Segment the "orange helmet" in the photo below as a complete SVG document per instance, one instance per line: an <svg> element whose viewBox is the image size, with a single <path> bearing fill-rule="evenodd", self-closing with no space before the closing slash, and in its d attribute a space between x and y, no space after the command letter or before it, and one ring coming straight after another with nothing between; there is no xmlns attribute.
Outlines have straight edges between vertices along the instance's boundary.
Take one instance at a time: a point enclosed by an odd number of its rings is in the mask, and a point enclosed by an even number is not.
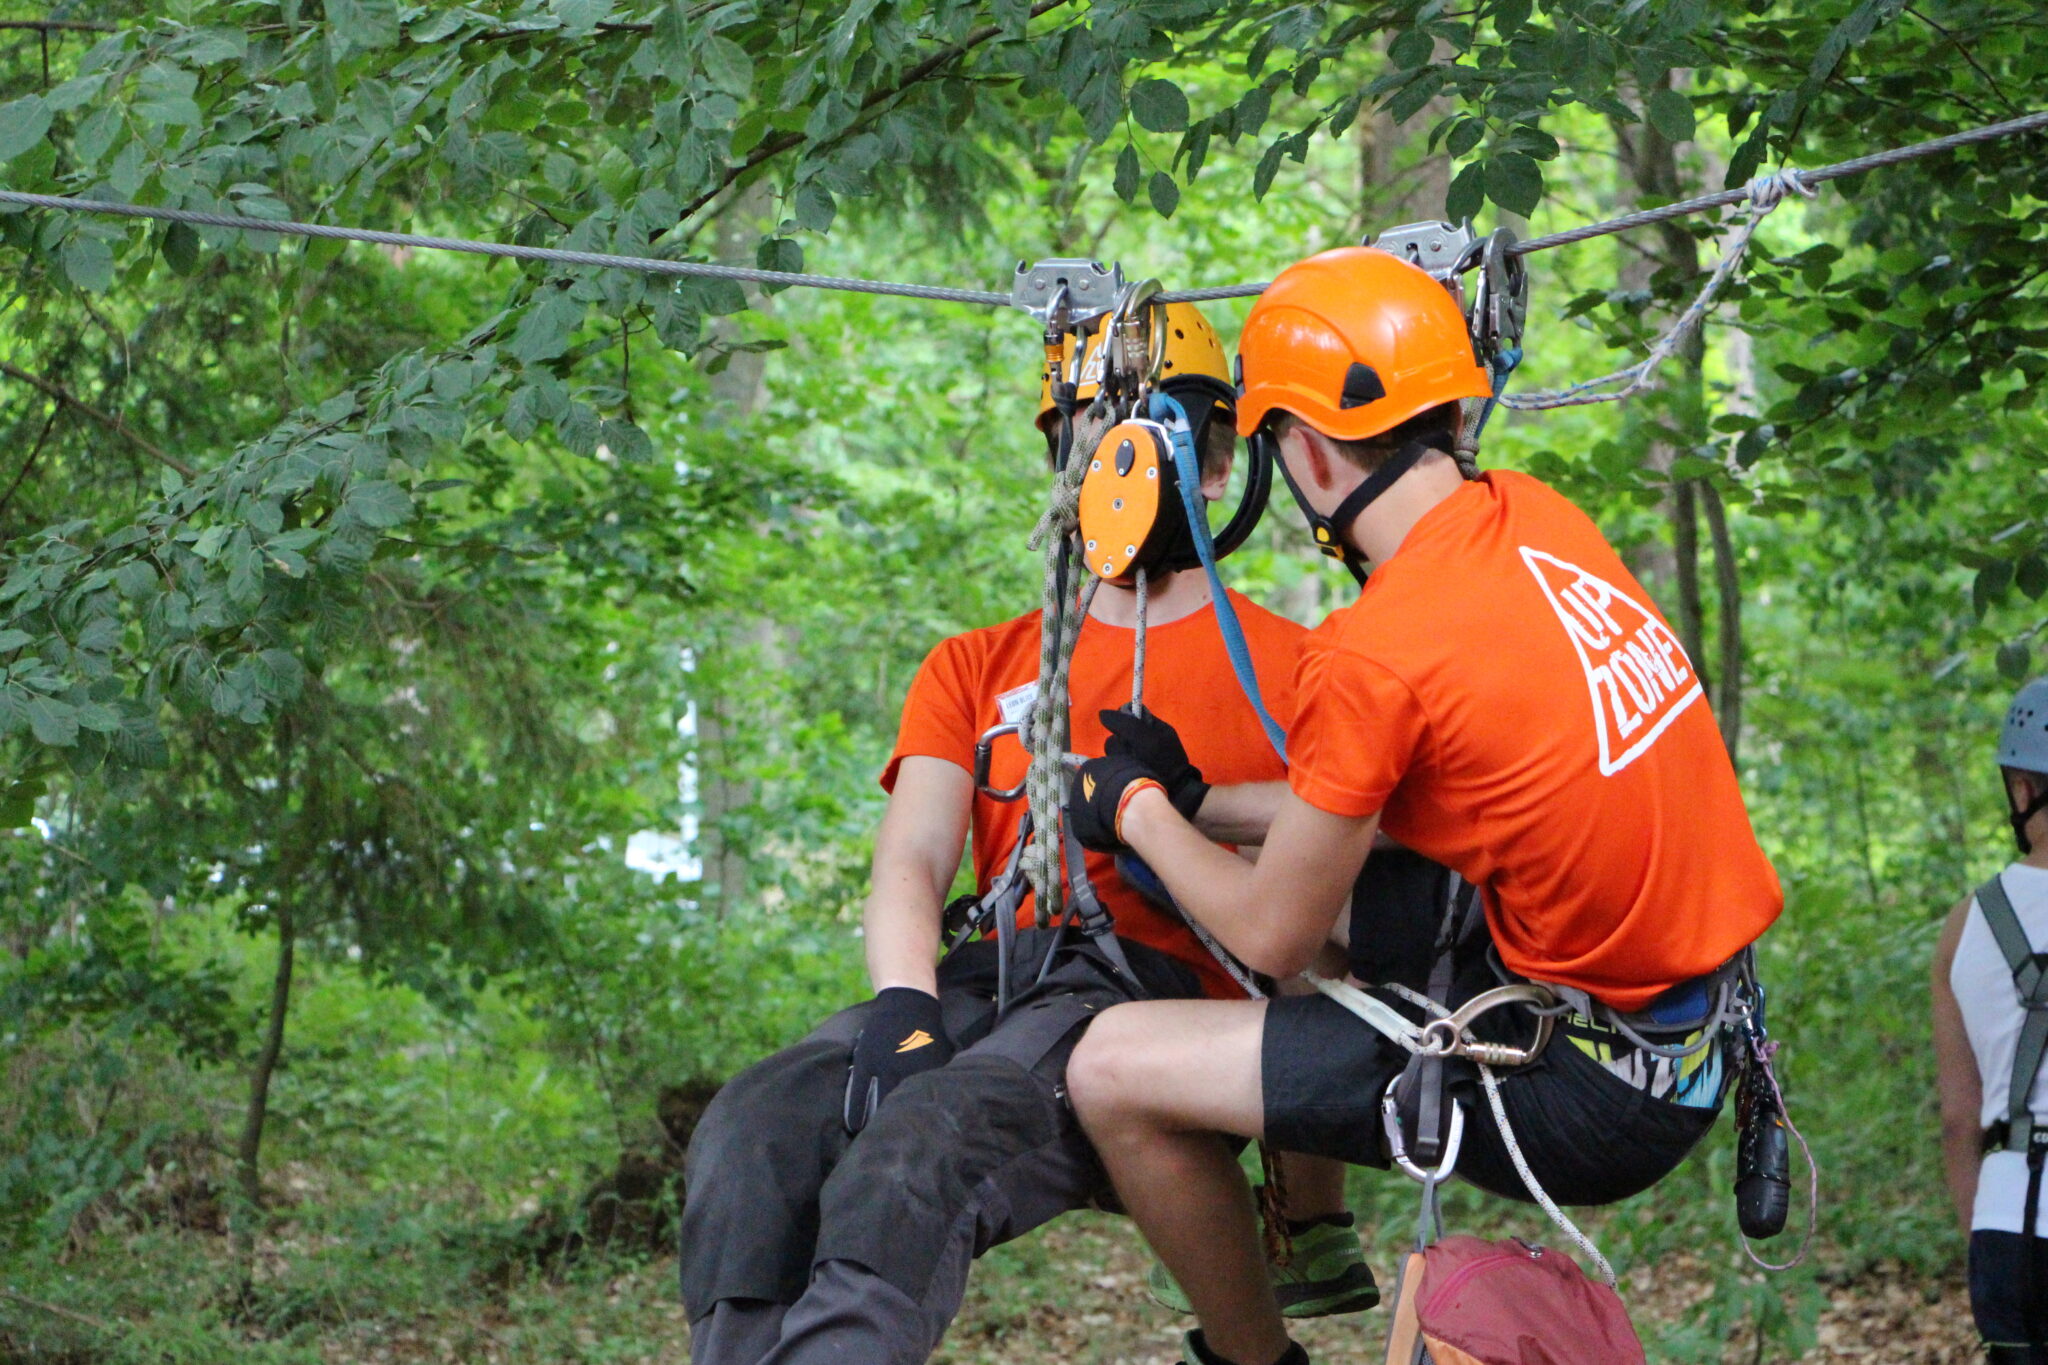
<svg viewBox="0 0 2048 1365"><path fill-rule="evenodd" d="M1445 287L1423 270L1379 249L1355 247L1329 250L1288 268L1256 299L1239 342L1244 387L1236 409L1239 432L1249 437L1275 408L1293 414L1326 436L1359 441L1386 431L1434 407L1460 399L1491 397L1489 377L1476 358L1464 314Z"/></svg>
<svg viewBox="0 0 2048 1365"><path fill-rule="evenodd" d="M1182 302L1165 303L1159 325L1165 328L1165 347L1160 382L1163 386L1179 379L1197 378L1211 380L1217 401L1229 406L1235 393L1224 349L1212 326L1194 304ZM1088 338L1087 349L1075 379L1078 399L1085 404L1099 392L1104 371L1110 328L1103 324ZM1056 414L1049 376L1043 376L1036 423L1043 432ZM1071 365L1074 341L1070 335L1062 345L1063 360Z"/></svg>

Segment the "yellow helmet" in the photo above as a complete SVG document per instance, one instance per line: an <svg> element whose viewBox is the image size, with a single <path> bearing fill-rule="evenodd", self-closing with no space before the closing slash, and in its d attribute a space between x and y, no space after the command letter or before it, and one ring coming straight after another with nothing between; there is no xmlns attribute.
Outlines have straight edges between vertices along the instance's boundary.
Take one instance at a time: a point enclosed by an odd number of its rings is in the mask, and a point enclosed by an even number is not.
<svg viewBox="0 0 2048 1365"><path fill-rule="evenodd" d="M1194 303L1175 302L1164 305L1160 325L1166 329L1160 384L1164 387L1176 380L1196 379L1214 382L1200 386L1211 390L1214 400L1227 406L1233 403L1235 390L1225 352L1214 329ZM1093 399L1101 387L1110 330L1105 324L1091 335L1076 379L1077 399L1084 404ZM1042 375L1040 402L1036 422L1041 432L1047 428L1056 413L1049 377ZM1062 344L1063 364L1071 365L1074 341L1070 335Z"/></svg>

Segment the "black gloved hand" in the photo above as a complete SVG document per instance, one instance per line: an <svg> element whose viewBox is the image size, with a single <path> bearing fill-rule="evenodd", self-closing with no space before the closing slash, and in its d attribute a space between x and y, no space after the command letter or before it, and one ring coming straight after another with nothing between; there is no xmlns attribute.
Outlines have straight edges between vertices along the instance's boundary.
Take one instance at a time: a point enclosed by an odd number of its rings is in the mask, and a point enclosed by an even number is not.
<svg viewBox="0 0 2048 1365"><path fill-rule="evenodd" d="M1211 787L1190 760L1175 727L1152 711L1136 716L1123 709L1101 711L1100 719L1110 733L1105 750L1107 756L1135 758L1162 783L1173 806L1186 820L1193 821Z"/></svg>
<svg viewBox="0 0 2048 1365"><path fill-rule="evenodd" d="M855 1040L844 1103L843 1121L850 1134L862 1131L888 1094L910 1076L945 1064L955 1052L945 1034L940 1003L934 995L911 987L891 987L877 993Z"/></svg>
<svg viewBox="0 0 2048 1365"><path fill-rule="evenodd" d="M1084 848L1098 852L1116 852L1124 847L1117 831L1117 816L1124 794L1134 782L1158 779L1139 759L1120 755L1090 759L1072 774L1065 809L1067 828Z"/></svg>

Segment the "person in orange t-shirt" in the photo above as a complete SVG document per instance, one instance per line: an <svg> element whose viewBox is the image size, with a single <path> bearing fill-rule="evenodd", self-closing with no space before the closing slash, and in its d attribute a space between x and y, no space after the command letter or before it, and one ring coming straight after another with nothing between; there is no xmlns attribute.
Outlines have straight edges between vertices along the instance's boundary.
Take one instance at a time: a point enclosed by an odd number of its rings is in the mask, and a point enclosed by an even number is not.
<svg viewBox="0 0 2048 1365"><path fill-rule="evenodd" d="M1353 565L1363 591L1310 635L1297 666L1288 791L1210 792L1202 812L1266 834L1256 865L1233 858L1175 812L1175 778L1118 753L1084 764L1070 786L1067 821L1086 847L1135 849L1197 921L1251 967L1281 978L1301 971L1330 932L1381 833L1476 887L1484 916L1446 916L1442 881L1419 901L1352 906L1353 975L1368 984L1430 985L1413 971L1373 974L1358 964L1442 922L1469 927L1438 960L1444 1002L1454 1007L1503 982L1544 982L1574 1007L1540 1055L1501 1082L1508 1121L1537 1181L1561 1204L1607 1203L1646 1188L1671 1170L1711 1126L1726 1089L1719 1028L1696 1003L1781 912L1781 887L1757 843L1698 675L1669 626L1588 517L1535 479L1501 471L1467 479L1454 457L1463 401L1491 396L1458 304L1425 272L1382 251L1330 251L1286 270L1256 302L1243 332L1240 431L1268 438L1323 550ZM1394 1089L1410 1054L1329 994L1239 1002L1142 1002L1114 1008L1087 1033L1069 1066L1070 1092L1122 1199L1193 1302L1202 1324L1185 1342L1186 1365L1307 1365L1270 1298L1242 1176L1221 1134L1260 1137L1278 1147L1386 1167L1380 1105L1390 1094L1413 1129L1421 1086ZM1472 1063L1450 1059L1444 1084L1467 1118L1456 1174L1508 1197L1531 1198L1477 1088ZM1526 1003L1486 1012L1473 1027L1490 1042L1526 1043L1536 1031Z"/></svg>
<svg viewBox="0 0 2048 1365"><path fill-rule="evenodd" d="M1245 993L1173 912L1129 887L1107 854L1086 855L1088 881L1111 914L1122 962L1073 928L1040 930L1027 892L1004 973L996 936L968 940L939 960L946 897L969 837L977 897L996 902L1017 845L1025 803L996 801L974 785L977 742L995 726L1024 717L1037 688L1041 616L1038 612L942 641L915 675L881 785L890 793L878 836L863 929L874 998L830 1018L803 1040L732 1078L697 1125L687 1162L680 1272L696 1365L918 1362L928 1358L959 1307L972 1258L1106 1192L1100 1166L1064 1099L1064 1067L1079 1032L1110 1005L1139 996L1245 998ZM1132 697L1135 592L1101 585L1071 657L1071 747L1079 753L1133 752L1176 774L1188 813L1219 838L1238 830L1201 812L1207 783L1282 785L1286 770L1235 679L1202 571L1171 551L1149 594L1146 717L1116 714ZM1273 1273L1297 1317L1366 1308L1379 1298L1343 1202L1340 1163L1290 1157L1286 1210L1304 1241L1319 1237L1332 1252ZM1165 389L1192 414L1208 500L1223 495L1236 443L1222 347L1191 305L1169 305ZM1283 724L1292 718L1292 668L1304 630L1231 592L1264 699ZM1013 738L993 745L989 789L1017 788L1029 760ZM998 1010L998 981L1008 978L1010 1003Z"/></svg>

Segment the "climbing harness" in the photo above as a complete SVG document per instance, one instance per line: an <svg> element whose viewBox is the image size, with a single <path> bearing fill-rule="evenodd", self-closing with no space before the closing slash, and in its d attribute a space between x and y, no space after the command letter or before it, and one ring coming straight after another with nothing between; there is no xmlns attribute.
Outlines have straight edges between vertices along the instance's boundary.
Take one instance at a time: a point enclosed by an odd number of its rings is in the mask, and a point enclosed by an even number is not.
<svg viewBox="0 0 2048 1365"><path fill-rule="evenodd" d="M1802 1134L1790 1123L1772 1065L1775 1049L1763 1027L1763 990L1755 975L1752 950L1746 950L1717 970L1671 991L1641 1012L1618 1012L1574 988L1511 977L1489 946L1488 957L1501 984L1480 992L1453 1010L1449 1005L1455 954L1471 947L1484 924L1475 889L1453 874L1426 993L1392 982L1367 991L1347 982L1304 973L1313 986L1410 1054L1410 1062L1381 1095L1382 1119L1391 1161L1424 1187L1420 1236L1439 1223L1438 1186L1453 1172L1466 1121L1462 1107L1446 1088L1444 1061L1455 1058L1473 1064L1501 1142L1523 1186L1549 1219L1586 1255L1606 1284L1615 1284L1615 1274L1598 1247L1544 1190L1514 1133L1501 1093L1499 1072L1533 1064L1550 1044L1556 1024L1565 1017L1583 1018L1612 1031L1650 1056L1675 1059L1693 1056L1716 1044L1741 1050L1737 1106L1739 1128L1737 1202L1746 1253L1765 1270L1788 1270L1805 1259L1818 1217L1818 1172ZM1791 1260L1777 1265L1758 1256L1748 1241L1783 1231L1787 1188L1782 1136L1789 1130L1805 1154L1809 1181L1808 1221L1801 1245ZM1522 1006L1533 1019L1534 1033L1527 1042L1507 1043L1479 1038L1472 1027L1480 1017L1504 1006ZM1405 1002L1422 1015L1418 1023L1382 996ZM1649 1033L1690 1038L1679 1045L1658 1043ZM2044 1048L2048 1048L2048 1012L2039 1016ZM1758 1157L1776 1140L1776 1161ZM2043 1008L2048 1010L2048 976L2043 976ZM1403 1123L1402 1114L1414 1114L1412 1135Z"/></svg>

